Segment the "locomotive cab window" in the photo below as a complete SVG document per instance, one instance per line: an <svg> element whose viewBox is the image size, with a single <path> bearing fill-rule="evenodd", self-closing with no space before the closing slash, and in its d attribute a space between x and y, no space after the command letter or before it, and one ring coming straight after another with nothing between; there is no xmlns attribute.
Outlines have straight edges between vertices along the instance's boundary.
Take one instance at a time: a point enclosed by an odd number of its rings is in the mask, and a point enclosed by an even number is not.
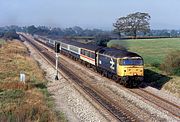
<svg viewBox="0 0 180 122"><path fill-rule="evenodd" d="M119 62L120 65L143 65L143 60L139 59L121 59Z"/></svg>

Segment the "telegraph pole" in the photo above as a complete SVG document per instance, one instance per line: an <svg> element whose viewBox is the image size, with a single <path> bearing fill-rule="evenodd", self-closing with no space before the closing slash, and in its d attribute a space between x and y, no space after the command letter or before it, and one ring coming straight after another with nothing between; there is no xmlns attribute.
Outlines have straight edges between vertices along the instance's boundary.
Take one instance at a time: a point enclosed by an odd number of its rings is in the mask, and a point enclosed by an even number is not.
<svg viewBox="0 0 180 122"><path fill-rule="evenodd" d="M60 43L56 43L55 41L55 45L56 59L56 71L55 80L59 80L58 75L58 54L60 51L59 47L60 49Z"/></svg>

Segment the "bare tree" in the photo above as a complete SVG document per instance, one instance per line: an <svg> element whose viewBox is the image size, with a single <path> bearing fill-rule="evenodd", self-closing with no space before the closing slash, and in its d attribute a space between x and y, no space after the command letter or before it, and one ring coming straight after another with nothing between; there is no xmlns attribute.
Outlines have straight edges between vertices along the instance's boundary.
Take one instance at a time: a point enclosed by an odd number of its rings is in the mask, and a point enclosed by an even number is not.
<svg viewBox="0 0 180 122"><path fill-rule="evenodd" d="M114 28L115 26L115 31L119 33L119 35L122 33L126 33L127 35L127 33L135 37L134 38L138 37L137 36L137 33L140 32L141 32L145 33L150 31L150 23L149 25L150 15L148 13L144 13L136 12L137 13L130 14L125 17L122 17L117 20L116 23L113 24Z"/></svg>

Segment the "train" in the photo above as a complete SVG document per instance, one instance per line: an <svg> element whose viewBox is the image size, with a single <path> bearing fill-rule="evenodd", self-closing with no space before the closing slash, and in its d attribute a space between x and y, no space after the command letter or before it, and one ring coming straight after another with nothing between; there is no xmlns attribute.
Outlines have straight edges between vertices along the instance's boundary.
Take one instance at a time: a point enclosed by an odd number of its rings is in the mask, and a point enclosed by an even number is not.
<svg viewBox="0 0 180 122"><path fill-rule="evenodd" d="M78 61L88 67L91 68L101 74L102 76L107 77L112 79L116 82L121 84L127 87L135 87L139 86L142 82L144 78L144 62L142 57L136 53L124 50L117 49L113 48L103 47L90 44L84 44L79 42L67 40L63 40L57 41L49 39L39 39L35 39L42 42L40 43L44 43L50 47L53 48L55 47L55 43L59 43L60 45L59 49L61 54L67 56L76 61Z"/></svg>

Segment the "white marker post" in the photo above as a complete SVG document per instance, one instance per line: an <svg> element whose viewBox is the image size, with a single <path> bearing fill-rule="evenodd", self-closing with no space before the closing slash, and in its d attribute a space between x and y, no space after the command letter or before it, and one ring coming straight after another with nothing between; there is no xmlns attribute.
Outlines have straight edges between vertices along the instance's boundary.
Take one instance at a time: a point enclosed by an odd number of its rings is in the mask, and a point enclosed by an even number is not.
<svg viewBox="0 0 180 122"><path fill-rule="evenodd" d="M24 83L25 83L25 74L22 72L20 72L20 81Z"/></svg>

